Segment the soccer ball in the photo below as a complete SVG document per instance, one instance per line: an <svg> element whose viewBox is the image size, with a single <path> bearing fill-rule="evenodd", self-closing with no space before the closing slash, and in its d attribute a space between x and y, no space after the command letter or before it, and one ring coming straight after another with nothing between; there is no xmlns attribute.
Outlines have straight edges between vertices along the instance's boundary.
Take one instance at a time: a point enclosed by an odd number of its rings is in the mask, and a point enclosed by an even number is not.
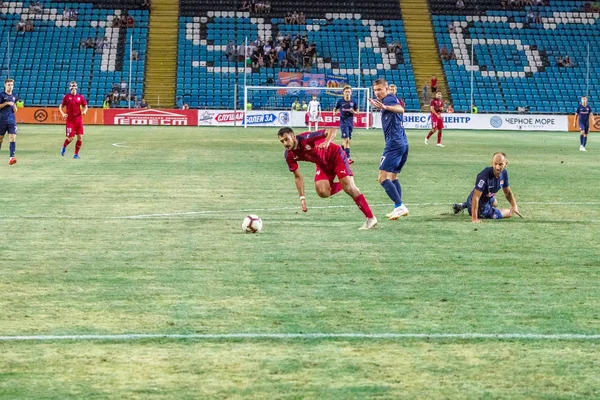
<svg viewBox="0 0 600 400"><path fill-rule="evenodd" d="M262 220L256 215L247 215L244 219L242 225L242 230L246 233L258 233L261 231L262 227Z"/></svg>

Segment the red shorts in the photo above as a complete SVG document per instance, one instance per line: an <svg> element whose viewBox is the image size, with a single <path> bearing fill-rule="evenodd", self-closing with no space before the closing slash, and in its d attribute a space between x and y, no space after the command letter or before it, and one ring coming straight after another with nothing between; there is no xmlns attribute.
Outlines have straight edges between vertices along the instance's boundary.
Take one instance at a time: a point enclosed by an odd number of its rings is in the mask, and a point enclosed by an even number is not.
<svg viewBox="0 0 600 400"><path fill-rule="evenodd" d="M318 165L316 165L316 172L314 181L328 180L331 184L337 175L339 181L340 180L348 176L353 176L353 172L350 168L346 154L342 148L339 148L337 153L332 163L331 162L331 167L326 169L322 168Z"/></svg>
<svg viewBox="0 0 600 400"><path fill-rule="evenodd" d="M84 121L81 120L77 121L66 121L66 136L69 137L73 137L76 135L83 135L84 133L84 129L83 122Z"/></svg>
<svg viewBox="0 0 600 400"><path fill-rule="evenodd" d="M432 116L431 118L432 128L433 129L437 130L438 129L443 129L444 127L443 123L443 119Z"/></svg>

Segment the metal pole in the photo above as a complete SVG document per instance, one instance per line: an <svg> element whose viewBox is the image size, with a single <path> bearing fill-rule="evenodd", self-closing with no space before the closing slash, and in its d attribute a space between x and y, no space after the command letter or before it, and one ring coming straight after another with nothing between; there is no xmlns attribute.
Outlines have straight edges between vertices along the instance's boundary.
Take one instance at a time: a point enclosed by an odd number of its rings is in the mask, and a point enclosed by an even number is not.
<svg viewBox="0 0 600 400"><path fill-rule="evenodd" d="M587 60L586 65L587 63L586 78L586 97L590 96L589 95L589 83L590 63L590 45L588 41L587 46Z"/></svg>
<svg viewBox="0 0 600 400"><path fill-rule="evenodd" d="M358 45L358 76L357 85L360 89L361 85L361 42L359 38ZM360 92L359 90L358 97L358 103L361 104L360 101Z"/></svg>
<svg viewBox="0 0 600 400"><path fill-rule="evenodd" d="M366 102L367 106L366 110L367 116L367 129L370 129L370 119L371 113L370 104L368 100ZM370 97L370 88L367 88L367 99L371 98Z"/></svg>
<svg viewBox="0 0 600 400"><path fill-rule="evenodd" d="M238 89L237 85L238 84L234 85L234 126L237 126L237 117L236 119L237 113L237 95Z"/></svg>
<svg viewBox="0 0 600 400"><path fill-rule="evenodd" d="M248 90L248 88L245 84L244 89L244 105L243 110L244 119L243 124L244 128L247 128L246 117L246 111L247 113L246 107ZM237 117L236 115L235 118Z"/></svg>
<svg viewBox="0 0 600 400"><path fill-rule="evenodd" d="M133 35L130 35L130 47L129 52L130 50L129 70L129 83L128 90L129 88L128 99L128 108L131 108L132 85L132 65L133 57L132 59L133 41Z"/></svg>
<svg viewBox="0 0 600 400"><path fill-rule="evenodd" d="M470 92L470 113L473 113L474 90L474 70L473 66L474 54L474 46L472 41L471 44L471 57L470 61L471 75L470 81L471 79Z"/></svg>
<svg viewBox="0 0 600 400"><path fill-rule="evenodd" d="M10 33L7 33L7 78L10 78Z"/></svg>

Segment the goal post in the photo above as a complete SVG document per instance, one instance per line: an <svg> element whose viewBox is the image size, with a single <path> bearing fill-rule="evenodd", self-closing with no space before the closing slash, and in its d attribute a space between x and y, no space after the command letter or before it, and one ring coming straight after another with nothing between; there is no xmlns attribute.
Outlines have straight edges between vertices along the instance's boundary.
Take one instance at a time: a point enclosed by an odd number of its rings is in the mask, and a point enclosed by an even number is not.
<svg viewBox="0 0 600 400"><path fill-rule="evenodd" d="M306 109L302 109L303 105L308 105L314 95L320 103L324 121L320 122L320 126L332 126L335 122L339 127L339 114L333 117L332 112L338 100L343 98L343 87L307 87L273 86L244 86L244 120L243 124L246 129L248 125L248 116L255 114L259 111L280 111L284 110L292 112L296 116L306 114ZM372 112L369 101L372 88L352 87L352 98L356 101L359 113L355 118L355 128L370 129L373 125L372 118ZM299 110L294 109L293 105L296 100L301 105Z"/></svg>

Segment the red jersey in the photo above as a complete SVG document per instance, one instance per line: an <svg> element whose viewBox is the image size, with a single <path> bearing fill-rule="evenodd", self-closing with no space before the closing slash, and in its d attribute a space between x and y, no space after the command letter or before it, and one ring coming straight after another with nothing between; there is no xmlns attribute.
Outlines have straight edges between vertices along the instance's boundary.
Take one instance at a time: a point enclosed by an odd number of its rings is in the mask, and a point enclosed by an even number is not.
<svg viewBox="0 0 600 400"><path fill-rule="evenodd" d="M339 154L341 147L334 143L330 143L326 149L320 149L316 147L324 141L326 135L324 130L312 132L305 132L295 136L299 144L295 150L285 150L285 159L291 172L298 170L298 161L304 161L317 164L322 170L329 171L334 169L337 164Z"/></svg>
<svg viewBox="0 0 600 400"><path fill-rule="evenodd" d="M87 106L87 102L83 96L79 94L73 95L69 93L64 96L62 103L62 107L66 107L67 120L74 122L82 120L81 107Z"/></svg>
<svg viewBox="0 0 600 400"><path fill-rule="evenodd" d="M435 98L431 100L430 105L430 106L434 108L435 112L439 114L443 112L443 101L436 98ZM432 115L436 115L437 118L437 115L433 113L432 114Z"/></svg>
<svg viewBox="0 0 600 400"><path fill-rule="evenodd" d="M433 79L431 81L431 87L437 87L437 78Z"/></svg>

